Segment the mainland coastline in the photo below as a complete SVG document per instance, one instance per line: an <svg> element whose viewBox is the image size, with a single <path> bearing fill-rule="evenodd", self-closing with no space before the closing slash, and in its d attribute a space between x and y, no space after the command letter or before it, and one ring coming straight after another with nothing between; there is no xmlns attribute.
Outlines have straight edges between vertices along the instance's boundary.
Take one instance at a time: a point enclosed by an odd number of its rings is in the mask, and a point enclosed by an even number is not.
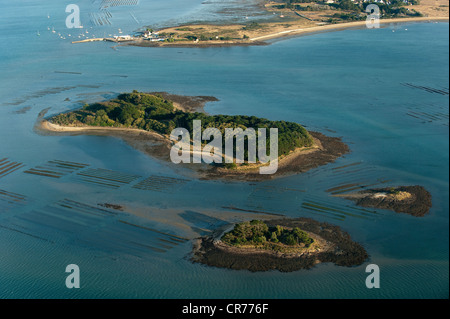
<svg viewBox="0 0 450 319"><path fill-rule="evenodd" d="M83 43L99 41L107 41L120 46L161 47L195 47L199 48L239 46L254 46L267 45L271 43L266 41L288 37L351 29L382 27L393 24L429 22L449 22L449 11L448 0L395 0L391 1L345 0L312 0L308 1L276 0L273 1L261 1L257 4L258 10L269 16L264 19L249 20L248 16L239 22L231 21L198 23L194 21L182 24L174 22L162 28L150 26L143 26L130 35L118 35L105 38L87 38L71 43ZM378 9L378 16L369 13L367 8L368 4L375 4ZM370 24L374 23L376 18L376 26ZM251 16L252 12L247 12Z"/></svg>
<svg viewBox="0 0 450 319"><path fill-rule="evenodd" d="M324 24L314 25L295 22L285 23L261 23L262 31L252 33L254 36L243 39L216 40L200 41L196 40L179 42L156 41L152 42L139 37L132 37L128 40L119 40L112 38L103 38L87 39L79 41L73 41L72 44L104 41L114 43L118 46L156 47L179 48L201 48L218 47L247 46L265 46L270 44L269 40L279 40L290 37L311 35L319 33L343 31L347 30L367 28L366 21L354 21L352 22L344 22L329 24ZM231 30L237 31L245 27L245 25L233 24L219 26L200 24L185 24L163 29L158 31L163 34L172 33L177 30L189 30L199 32L206 30L210 32L222 33ZM380 27L385 27L391 24L419 23L445 22L449 22L449 17L415 17L383 19L380 20Z"/></svg>
<svg viewBox="0 0 450 319"><path fill-rule="evenodd" d="M199 48L218 47L243 46L260 46L269 45L268 40L273 40L296 36L308 35L317 33L343 31L348 30L366 28L366 21L356 21L354 22L347 22L331 24L317 25L305 25L301 23L289 23L289 28L282 23L261 23L264 30L270 29L270 32L265 31L255 32L253 37L247 39L237 40L222 40L178 42L149 42L138 38L132 41L119 44L119 46L157 47L178 47L191 48L195 47ZM412 18L402 18L384 19L380 20L380 26L383 27L390 24L408 23L415 22L449 22L449 17L414 17ZM159 30L163 33L170 33L176 30L188 28L193 31L210 30L212 29L222 33L225 28L239 29L245 27L241 25L227 25L223 26L199 25L182 25L174 27Z"/></svg>

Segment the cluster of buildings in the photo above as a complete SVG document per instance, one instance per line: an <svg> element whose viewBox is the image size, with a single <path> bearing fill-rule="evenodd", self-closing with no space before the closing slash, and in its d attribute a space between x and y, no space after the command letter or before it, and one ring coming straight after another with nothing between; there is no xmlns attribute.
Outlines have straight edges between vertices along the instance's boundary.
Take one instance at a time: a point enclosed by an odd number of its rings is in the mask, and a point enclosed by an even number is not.
<svg viewBox="0 0 450 319"><path fill-rule="evenodd" d="M121 35L119 36L113 36L113 38L117 41L131 41L135 39L132 36L128 35Z"/></svg>
<svg viewBox="0 0 450 319"><path fill-rule="evenodd" d="M165 41L166 39L167 38L160 37L158 32L154 32L150 30L147 30L141 33L141 38L144 38L142 39L150 41L152 42Z"/></svg>
<svg viewBox="0 0 450 319"><path fill-rule="evenodd" d="M117 42L132 41L139 40L141 39L153 42L161 41L165 41L166 39L167 38L160 37L158 33L150 31L144 31L146 32L141 32L134 36L128 35L121 35L117 36L117 35L113 37L113 40Z"/></svg>

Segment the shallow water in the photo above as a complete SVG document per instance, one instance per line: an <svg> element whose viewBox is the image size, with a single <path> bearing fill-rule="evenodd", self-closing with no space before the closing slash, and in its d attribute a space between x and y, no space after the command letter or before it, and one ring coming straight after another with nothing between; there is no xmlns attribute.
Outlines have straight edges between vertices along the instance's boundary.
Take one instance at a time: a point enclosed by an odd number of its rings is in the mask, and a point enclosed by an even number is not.
<svg viewBox="0 0 450 319"><path fill-rule="evenodd" d="M22 5L6 3L0 15L2 23L0 49L0 158L7 166L0 182L0 298L320 298L448 298L448 162L448 96L420 86L448 92L448 23L421 23L392 25L376 30L349 30L288 39L263 47L206 48L145 48L129 47L112 50L106 42L74 45L48 30L48 25L64 33L65 9L54 0L38 6L24 0ZM133 89L144 91L166 91L174 94L215 96L221 101L207 104L205 110L211 114L242 114L301 123L309 129L340 137L351 147L351 153L333 163L302 174L256 184L196 180L184 175L182 171L148 157L116 138L87 136L41 136L32 129L42 109L50 108L48 115L74 109L87 102L102 100ZM173 240L179 237L190 239L227 222L248 219L249 215L235 211L229 214L225 206L276 213L291 217L305 216L339 225L366 248L370 255L370 262L380 265L382 288L375 291L365 288L365 266L344 268L326 264L309 271L253 273L212 268L190 263L187 258L192 242ZM329 189L349 185L424 185L433 195L433 207L428 217L416 218L381 210L364 210L343 199L330 196ZM170 1L159 4L141 1L133 14L141 22L140 12L149 12L145 22L165 24L172 19L212 17L221 8L193 1ZM80 265L82 289L75 291L65 288L65 267L72 263ZM113 25L129 33L138 27L134 19L115 8ZM115 203L125 206L125 213L103 209L98 203ZM94 32L111 32L106 28L93 26Z"/></svg>

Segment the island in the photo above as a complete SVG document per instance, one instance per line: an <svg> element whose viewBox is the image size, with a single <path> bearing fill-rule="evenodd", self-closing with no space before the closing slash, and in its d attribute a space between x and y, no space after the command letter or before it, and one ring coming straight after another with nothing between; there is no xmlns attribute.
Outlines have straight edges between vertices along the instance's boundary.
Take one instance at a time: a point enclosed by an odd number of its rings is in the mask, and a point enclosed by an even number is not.
<svg viewBox="0 0 450 319"><path fill-rule="evenodd" d="M261 162L258 156L254 162L249 160L249 150L244 151L245 162L241 163L234 162L228 163L224 160L220 162L191 164L180 163L180 167L195 169L201 178L216 179L222 178L229 179L260 180L306 171L312 168L332 162L336 159L349 151L348 146L337 137L329 137L317 132L309 132L304 127L296 123L283 121L273 121L253 116L208 115L201 109L206 102L218 100L213 97L198 96L194 97L178 96L162 92L146 93L135 91L119 94L116 98L102 102L85 104L81 109L53 116L40 122L38 126L40 130L47 133L108 135L122 138L132 146L150 155L166 162L171 162L171 150L175 141L170 139L171 132L176 128L184 128L192 135L194 128L192 123L196 120L201 120L201 129L216 128L223 134L223 149L226 145L225 135L226 129L278 129L278 171L272 175L264 175L260 174L259 168L269 164ZM233 143L233 153L237 152L237 143ZM206 141L202 140L202 146Z"/></svg>
<svg viewBox="0 0 450 319"><path fill-rule="evenodd" d="M418 217L422 217L429 213L429 211L432 206L432 196L424 187L417 185L413 186L404 186L370 189L365 190L355 193L336 195L332 196L341 197L352 200L359 206L372 208L385 209L394 211L397 213L403 213Z"/></svg>
<svg viewBox="0 0 450 319"><path fill-rule="evenodd" d="M253 272L275 270L283 272L290 272L302 269L309 269L320 263L333 263L337 265L350 267L360 265L370 258L364 248L359 244L351 240L350 236L339 227L307 218L289 219L285 218L264 221L260 220L254 220L236 224L231 231L220 229L215 231L212 236L199 238L194 244L191 261L211 266L239 270L248 270Z"/></svg>

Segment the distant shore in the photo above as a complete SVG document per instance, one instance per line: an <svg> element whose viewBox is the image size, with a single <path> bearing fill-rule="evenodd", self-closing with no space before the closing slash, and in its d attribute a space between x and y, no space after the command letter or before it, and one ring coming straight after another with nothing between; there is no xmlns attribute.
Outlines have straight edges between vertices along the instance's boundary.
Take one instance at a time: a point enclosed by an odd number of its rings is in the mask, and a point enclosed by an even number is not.
<svg viewBox="0 0 450 319"><path fill-rule="evenodd" d="M255 46L268 45L267 40L271 40L294 36L304 35L323 32L341 31L349 29L354 29L366 27L366 21L358 21L354 22L350 22L319 25L305 25L301 23L289 22L292 26L287 28L280 23L262 23L261 25L267 27L262 31L255 31L252 36L245 40L191 41L169 42L152 42L144 40L132 41L120 44L118 45L125 46L156 47L200 47L198 48L215 47L244 46ZM444 17L414 17L410 18L379 19L381 26L394 23L427 22L448 22L450 18ZM214 28L219 29L224 28L243 27L239 25L212 26L210 25L180 25L182 26L173 27L160 30L159 32L166 33L185 28L198 28L205 29ZM266 31L270 28L270 34Z"/></svg>
<svg viewBox="0 0 450 319"><path fill-rule="evenodd" d="M249 40L256 41L262 41L290 36L306 34L311 33L324 32L339 31L349 29L362 27L366 27L366 21L358 21L354 22L348 22L344 23L330 24L306 28L293 29L289 29L284 31L271 34L264 35L254 38ZM450 18L434 17L415 17L413 18L404 18L384 19L380 19L380 25L384 25L394 23L422 22L448 22Z"/></svg>
<svg viewBox="0 0 450 319"><path fill-rule="evenodd" d="M115 43L120 46L159 47L185 47L189 48L194 47L202 48L215 47L246 46L261 46L268 45L268 40L280 39L288 37L304 35L325 32L341 31L351 29L366 28L366 21L360 21L336 23L318 25L309 21L302 21L287 21L287 23L275 22L269 22L261 23L262 29L245 32L241 30L244 26L239 24L236 25L230 24L220 26L203 24L196 25L190 24L171 27L159 30L158 33L170 33L185 29L189 29L210 31L213 30L220 33L232 31L240 33L247 33L251 35L244 39L216 40L199 41L189 41L188 40L171 42L163 41L149 41L139 37L132 37L126 40L122 40L111 38L102 38L86 39L72 42L72 44L105 41ZM402 18L380 19L380 26L384 26L388 24L397 23L426 22L449 22L449 17L412 17L408 18Z"/></svg>

